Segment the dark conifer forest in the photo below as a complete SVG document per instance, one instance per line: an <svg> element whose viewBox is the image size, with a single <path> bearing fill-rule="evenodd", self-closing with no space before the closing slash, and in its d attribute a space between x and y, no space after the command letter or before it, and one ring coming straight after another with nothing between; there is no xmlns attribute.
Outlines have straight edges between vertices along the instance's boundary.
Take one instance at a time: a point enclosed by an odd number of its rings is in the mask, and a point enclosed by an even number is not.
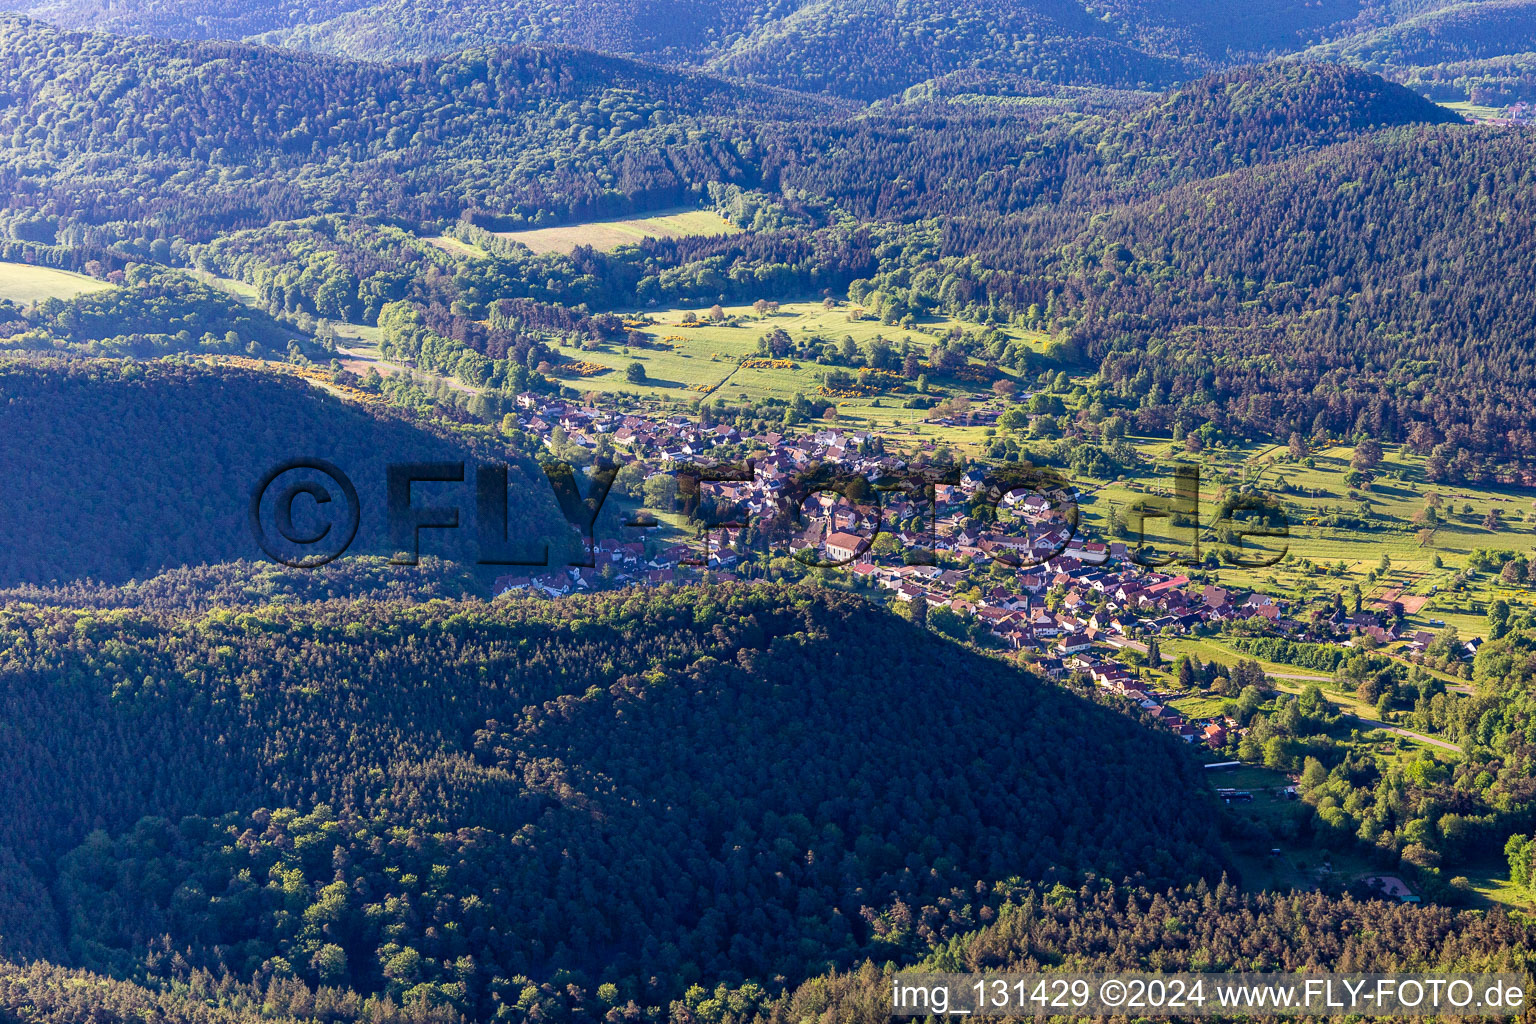
<svg viewBox="0 0 1536 1024"><path fill-rule="evenodd" d="M1089 871L1158 887L1222 873L1213 799L1190 795L1196 770L1175 747L1112 711L922 633L856 599L765 587L646 591L567 603L407 603L375 598L187 613L152 598L137 608L12 607L3 626L8 708L5 781L5 934L16 950L147 983L209 975L339 988L491 1017L525 1000L588 1012L604 984L642 1005L666 1005L691 984L784 978L909 954L983 924L1023 881L1076 881Z"/></svg>
<svg viewBox="0 0 1536 1024"><path fill-rule="evenodd" d="M481 464L508 466L507 516L530 536L547 538L558 554L570 530L530 454L474 431L464 432L405 410L374 406L366 412L298 381L267 374L163 363L41 361L1 363L0 447L13 493L29 497L0 507L0 532L13 540L0 549L0 573L7 585L64 583L83 580L117 583L157 576L163 569L266 558L247 523L250 497L267 472L299 456L325 459L346 474L358 490L359 522L353 553L392 556L396 551L387 521L387 463L465 462L463 494L439 492L465 506L465 530L440 531L422 546L428 554L451 554L473 573L478 559L470 516L475 468Z"/></svg>

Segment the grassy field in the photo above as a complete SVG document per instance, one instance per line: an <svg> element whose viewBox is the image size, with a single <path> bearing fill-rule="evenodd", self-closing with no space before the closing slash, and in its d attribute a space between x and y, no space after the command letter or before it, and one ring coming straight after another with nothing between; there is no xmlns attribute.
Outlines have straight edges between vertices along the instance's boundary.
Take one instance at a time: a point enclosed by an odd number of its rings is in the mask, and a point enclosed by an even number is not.
<svg viewBox="0 0 1536 1024"><path fill-rule="evenodd" d="M1233 767L1205 771L1206 781L1214 789L1240 789L1252 793L1252 801L1231 803L1230 812L1238 824L1232 835L1232 850L1244 884L1251 887L1312 889L1329 880L1345 885L1369 875L1395 872L1368 848L1327 843L1306 824L1313 812L1305 802L1285 796L1284 789L1295 781L1288 773L1256 764L1243 764ZM1424 749L1445 761L1454 756L1396 736L1388 738L1372 735L1351 742L1386 762L1417 758ZM1523 899L1493 864L1481 875L1465 872L1484 900L1515 904ZM1193 696L1169 702L1192 717L1212 713L1213 697ZM1347 720L1340 725L1337 735L1348 735L1354 725ZM1303 684L1279 683L1282 689L1295 693ZM1326 696L1336 704L1349 705L1330 690ZM1210 645L1202 644L1198 653L1208 654Z"/></svg>
<svg viewBox="0 0 1536 1024"><path fill-rule="evenodd" d="M1458 101L1456 102L1445 102L1440 105L1459 114L1465 118L1474 121L1485 120L1502 116L1504 108L1475 104L1468 101Z"/></svg>
<svg viewBox="0 0 1536 1024"><path fill-rule="evenodd" d="M1190 696L1171 700L1167 702L1186 718L1192 720L1214 718L1220 716L1227 699L1214 696Z"/></svg>
<svg viewBox="0 0 1536 1024"><path fill-rule="evenodd" d="M1470 636L1484 632L1487 606L1495 598L1536 609L1536 595L1526 586L1507 587L1485 572L1460 585L1455 578L1477 547L1536 554L1536 491L1510 486L1451 486L1432 484L1425 477L1423 457L1389 444L1369 486L1351 487L1346 481L1354 451L1348 444L1317 445L1300 461L1272 442L1252 442L1192 453L1166 439L1130 438L1139 464L1114 480L1077 476L1084 531L1108 540L1111 509L1130 526L1134 504L1170 492L1175 467L1197 468L1201 484L1202 554L1224 550L1212 530L1220 490L1247 482L1280 502L1287 512L1289 536L1266 544L1281 561L1255 570L1223 564L1208 577L1227 586L1253 589L1306 604L1359 586L1367 601L1403 600L1411 627L1432 630L1448 623ZM861 347L878 335L897 346L906 338L921 351L952 328L977 330L978 325L933 316L907 328L854 318L846 301L829 310L819 301L785 302L776 313L758 317L747 305L727 307L725 322L684 326L685 313L703 320L705 309L649 309L645 348L610 342L591 350L565 346L562 355L598 370L594 376L565 375L561 383L582 392L617 393L692 407L705 398L736 402L816 396L827 367L803 358L782 366L741 366L757 353L758 338L780 328L798 342L815 337L836 343L849 336ZM879 432L896 451L936 442L975 455L997 433L989 427L948 427L924 422L930 412L906 407L914 392L909 385L882 394L835 398L838 425ZM360 372L377 359L375 329L336 324L339 340L349 351L349 365ZM929 397L990 399L986 384L933 378ZM1434 494L1439 502L1439 523L1424 543L1413 520ZM1340 513L1369 516L1369 528L1328 525ZM213 283L253 302L255 290L239 282L210 278ZM1043 351L1047 337L1009 327L1007 332ZM636 361L647 371L644 383L628 382L625 369ZM1493 511L1499 512L1499 529L1488 529L1483 520ZM72 283L100 284L72 275L58 275ZM56 272L17 268L32 277ZM1188 549L1187 531L1176 546Z"/></svg>
<svg viewBox="0 0 1536 1024"><path fill-rule="evenodd" d="M234 278L223 277L206 271L192 269L187 271L205 284L219 289L254 307L259 303L259 292L255 286Z"/></svg>
<svg viewBox="0 0 1536 1024"><path fill-rule="evenodd" d="M1241 660L1256 660L1266 673L1272 676L1286 677L1301 683L1331 681L1331 676L1317 671L1256 659L1250 659L1249 655L1227 646L1212 638L1179 637L1160 644L1164 657L1175 659L1181 654L1188 654L1204 663L1218 663L1231 667Z"/></svg>
<svg viewBox="0 0 1536 1024"><path fill-rule="evenodd" d="M1206 771L1207 782L1214 788L1231 788L1252 792L1253 802L1232 804L1231 811L1238 823L1233 852L1245 886L1256 888L1279 888L1314 889L1329 876L1347 883L1378 870L1362 852L1326 848L1315 841L1301 840L1302 823L1312 811L1299 801L1286 798L1278 793L1292 781L1285 773L1255 765L1243 765L1237 768Z"/></svg>
<svg viewBox="0 0 1536 1024"><path fill-rule="evenodd" d="M1310 685L1319 685L1326 699L1340 712L1354 717L1345 721L1345 728L1369 732L1374 729L1393 729L1392 725L1381 722L1375 708L1349 692L1342 691L1333 685L1331 677L1315 671L1256 659L1270 679L1270 686L1287 694L1299 694ZM1165 657L1175 659L1182 654L1188 654L1206 663L1215 662L1230 667L1249 656L1212 638L1181 638L1167 639L1160 645ZM1454 761L1460 756L1459 750L1449 748L1446 742L1437 737L1426 738L1405 732L1392 732L1391 743L1402 748L1422 751L1441 761ZM1192 718L1210 717L1218 713L1221 701L1211 697L1191 695L1170 702ZM1172 685L1171 676L1165 676L1166 685Z"/></svg>
<svg viewBox="0 0 1536 1024"><path fill-rule="evenodd" d="M1485 904L1496 904L1529 912L1534 908L1532 894L1510 880L1507 865L1490 863L1463 870L1458 869L1455 873L1467 878L1473 890Z"/></svg>
<svg viewBox="0 0 1536 1024"><path fill-rule="evenodd" d="M477 393L479 389L470 386L455 378L437 374L385 360L378 349L383 330L377 327L338 322L333 325L339 359L343 368L362 377L371 369L386 377L399 372L407 373L417 380L436 380L444 382L452 389L469 394Z"/></svg>
<svg viewBox="0 0 1536 1024"><path fill-rule="evenodd" d="M109 289L111 285L86 275L50 268L10 262L0 262L0 298L20 304L29 304L49 298L67 299L86 293Z"/></svg>
<svg viewBox="0 0 1536 1024"><path fill-rule="evenodd" d="M713 211L703 211L686 208L674 208L643 217L591 222L564 226L497 233L501 237L524 244L536 253L570 253L579 245L587 245L602 251L610 250L648 238L664 238L734 234L741 230ZM434 238L434 243L442 244L443 240Z"/></svg>
<svg viewBox="0 0 1536 1024"><path fill-rule="evenodd" d="M1193 455L1164 440L1132 439L1143 461L1135 473L1115 480L1080 479L1083 524L1098 535L1106 535L1111 507L1124 519L1134 503L1170 490L1175 466L1194 466L1200 473L1202 523L1212 525L1219 489L1248 480L1286 507L1290 536L1273 542L1272 554L1288 553L1282 561L1262 569L1244 569L1225 564L1215 573L1223 585L1255 588L1278 597L1310 600L1360 586L1366 600L1403 600L1412 627L1433 630L1448 622L1466 633L1482 632L1488 603L1497 597L1515 605L1536 606L1536 596L1525 586L1508 587L1482 573L1458 591L1453 580L1475 548L1536 553L1536 492L1516 486L1431 484L1424 476L1424 459L1397 446L1385 446L1384 460L1369 488L1351 489L1345 481L1354 451L1339 444L1310 451L1306 464L1291 460L1284 449L1267 442ZM1422 544L1412 518L1427 506L1431 494L1438 496L1440 521L1428 543ZM1367 529L1327 526L1331 513L1368 510L1372 526ZM1223 549L1208 532L1202 542L1202 554ZM1491 510L1498 512L1498 529L1483 526ZM1188 548L1187 533L1179 546Z"/></svg>
<svg viewBox="0 0 1536 1024"><path fill-rule="evenodd" d="M423 240L451 254L479 257L485 257L489 255L485 250L478 246L467 243L450 235L441 235L426 238Z"/></svg>
<svg viewBox="0 0 1536 1024"><path fill-rule="evenodd" d="M685 313L702 314L703 310L665 309L647 311L656 324L640 331L661 348L630 348L613 343L591 351L567 346L559 350L570 359L608 367L610 372L584 378L565 377L562 383L585 391L622 392L643 397L696 401L705 394L732 400L793 399L796 394L817 395L818 376L829 368L807 360L795 360L795 367L740 367L739 360L757 355L757 339L775 329L782 329L798 341L815 335L834 342L850 336L861 346L878 335L895 344L908 337L916 348L927 350L935 335L956 327L976 329L976 325L945 318L927 318L912 331L871 319L849 320L850 308L846 303L828 311L820 301L782 303L778 312L760 317L748 306L724 306L727 323L685 327L682 318ZM915 392L837 399L839 420L858 427L897 428L896 433L936 437L941 428L916 428L927 412L902 406ZM629 383L623 370L634 361L645 366L647 379L643 384ZM959 442L981 438L980 428L971 431L943 429L946 439ZM940 399L957 390L955 381L935 381L932 396ZM983 384L966 385L963 393L979 395L987 391Z"/></svg>

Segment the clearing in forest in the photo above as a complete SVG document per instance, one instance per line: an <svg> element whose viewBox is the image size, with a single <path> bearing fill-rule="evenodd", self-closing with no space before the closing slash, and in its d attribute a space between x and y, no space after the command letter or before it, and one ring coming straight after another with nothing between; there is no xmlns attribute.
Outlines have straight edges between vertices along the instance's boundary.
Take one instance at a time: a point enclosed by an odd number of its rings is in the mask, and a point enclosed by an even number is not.
<svg viewBox="0 0 1536 1024"><path fill-rule="evenodd" d="M579 224L497 233L501 237L522 243L538 254L553 252L568 254L579 245L588 245L598 250L607 251L648 238L664 238L734 234L742 230L715 212L675 207L644 217L590 222Z"/></svg>
<svg viewBox="0 0 1536 1024"><path fill-rule="evenodd" d="M57 269L13 262L0 262L0 298L23 304L36 302L49 298L69 299L89 292L104 290L112 286L101 280L85 275Z"/></svg>

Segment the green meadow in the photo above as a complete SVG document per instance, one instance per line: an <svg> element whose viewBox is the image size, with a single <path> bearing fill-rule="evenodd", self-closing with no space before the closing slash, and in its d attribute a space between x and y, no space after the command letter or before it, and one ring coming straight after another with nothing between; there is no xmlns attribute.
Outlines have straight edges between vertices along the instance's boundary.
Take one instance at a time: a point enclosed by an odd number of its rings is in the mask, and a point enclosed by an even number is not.
<svg viewBox="0 0 1536 1024"><path fill-rule="evenodd" d="M849 319L854 307L845 302L830 310L820 301L782 303L778 312L760 316L747 305L725 306L725 323L705 322L708 310L673 308L646 311L654 324L639 329L656 347L630 348L619 342L589 350L568 346L559 349L568 358L609 368L596 376L562 378L565 385L599 393L622 392L643 397L694 402L705 395L734 401L791 400L798 394L816 396L820 376L832 367L797 358L794 368L741 367L741 360L757 357L759 338L779 328L799 342L816 336L836 343L849 336L861 346L878 336L895 345L905 338L925 351L937 336L955 328L979 330L979 325L948 318L927 318L912 329L884 324L875 318ZM908 388L880 395L836 399L839 418L847 423L872 427L917 424L927 411L903 407L916 392ZM987 385L934 378L929 394L938 399L957 393L979 394L987 392ZM633 361L645 366L647 380L639 385L626 380L625 369ZM1042 346L1046 338L1010 328L1012 335ZM691 313L700 320L697 326L684 326L684 313Z"/></svg>
<svg viewBox="0 0 1536 1024"><path fill-rule="evenodd" d="M1269 889L1280 888L1313 889L1331 880L1344 884L1381 871L1363 851L1324 846L1305 825L1312 812L1305 804L1280 794L1292 781L1285 773L1260 766L1246 764L1239 767L1206 771L1206 781L1213 789L1228 788L1251 792L1253 800L1230 805L1234 821L1233 852L1243 883Z"/></svg>
<svg viewBox="0 0 1536 1024"><path fill-rule="evenodd" d="M253 285L239 279L221 276L196 268L187 271L205 284L219 289L254 307L259 305L259 290Z"/></svg>
<svg viewBox="0 0 1536 1024"><path fill-rule="evenodd" d="M1455 112L1472 121L1479 121L1502 117L1506 114L1503 107L1478 104L1467 101L1455 101L1453 102L1442 102L1440 105Z"/></svg>
<svg viewBox="0 0 1536 1024"><path fill-rule="evenodd" d="M1474 548L1536 552L1536 492L1512 486L1452 486L1431 484L1425 477L1423 457L1389 444L1368 486L1346 483L1355 449L1346 445L1314 446L1302 460L1270 441L1220 446L1196 454L1166 439L1132 437L1139 463L1110 480L1076 475L1083 528L1096 537L1109 538L1111 514L1134 529L1136 504L1169 496L1177 467L1196 468L1200 475L1201 554L1225 550L1211 529L1222 489L1248 483L1278 500L1286 511L1288 537L1244 542L1245 549L1279 560L1259 569L1222 564L1210 579L1301 601L1318 600L1359 585L1367 601L1404 600L1412 627L1434 629L1448 622L1467 634L1481 633L1491 600L1536 607L1530 588L1505 585L1487 572L1457 580ZM646 310L645 347L615 342L589 349L562 346L566 358L602 368L595 376L562 376L561 383L584 393L616 394L691 407L705 399L738 403L816 395L828 366L797 358L791 366L757 367L742 364L758 356L758 338L780 328L797 341L818 337L836 343L849 336L861 347L878 335L896 346L906 339L921 351L951 329L979 330L981 325L934 316L907 328L853 315L855 307L845 301L828 310L821 301L799 301L762 316L746 305L724 307L724 322L709 321L707 309L669 308ZM990 427L951 427L925 422L931 411L905 407L916 391L910 384L882 394L834 398L838 425L877 431L896 449L935 443L980 456L998 432ZM56 291L102 284L79 275L3 263L0 267L0 297L51 283ZM361 373L371 364L386 374L395 368L378 360L378 329L334 324L347 367ZM963 394L977 400L991 395L983 383L933 377L927 394L937 401ZM1189 531L1168 533L1168 520L1148 519L1149 537L1187 551ZM1439 521L1426 541L1412 519L1437 495ZM1328 526L1329 517L1340 512L1369 515L1368 529ZM254 289L240 282L198 275L253 302ZM1002 330L1042 351L1047 337L1011 327ZM629 382L625 368L638 361L645 370L644 382ZM1493 510L1498 511L1498 529L1484 525ZM1205 568L1173 566L1198 575ZM1018 380L1021 390L1031 390L1033 381Z"/></svg>
<svg viewBox="0 0 1536 1024"><path fill-rule="evenodd" d="M657 212L644 217L585 222L579 224L496 233L500 237L526 245L535 253L571 253L578 245L586 245L602 251L610 250L648 238L665 238L735 234L742 230L713 211L681 207Z"/></svg>
<svg viewBox="0 0 1536 1024"><path fill-rule="evenodd" d="M1111 510L1134 530L1133 508L1141 501L1167 499L1176 466L1190 466L1200 470L1200 521L1209 529L1215 518L1221 489L1247 482L1281 503L1287 514L1288 537L1244 542L1246 561L1282 556L1273 566L1243 569L1224 562L1217 574L1223 584L1256 588L1277 596L1308 599L1360 586L1366 602L1403 600L1412 625L1429 629L1448 622L1467 632L1480 632L1489 601L1500 597L1514 605L1536 605L1529 588L1507 585L1483 572L1459 584L1456 579L1474 548L1531 553L1536 547L1536 492L1515 486L1433 484L1426 479L1423 458L1397 446L1384 446L1384 458L1369 486L1350 487L1345 481L1354 453L1352 446L1331 446L1310 451L1306 460L1292 460L1283 447L1265 443L1191 454L1165 440L1133 439L1143 461L1134 471L1112 480L1078 479L1083 524L1100 536L1107 536ZM1434 494L1439 502L1439 522L1425 539L1414 521ZM1333 512L1367 513L1368 528L1329 526ZM1201 554L1227 550L1208 529L1202 531ZM1167 520L1148 520L1149 538L1164 539ZM1189 530L1176 534L1181 549L1188 550ZM1497 512L1497 529L1485 525L1490 512Z"/></svg>
<svg viewBox="0 0 1536 1024"><path fill-rule="evenodd" d="M49 298L69 299L88 292L106 290L112 286L98 279L78 273L14 262L0 262L0 300L7 300L20 304L29 304Z"/></svg>

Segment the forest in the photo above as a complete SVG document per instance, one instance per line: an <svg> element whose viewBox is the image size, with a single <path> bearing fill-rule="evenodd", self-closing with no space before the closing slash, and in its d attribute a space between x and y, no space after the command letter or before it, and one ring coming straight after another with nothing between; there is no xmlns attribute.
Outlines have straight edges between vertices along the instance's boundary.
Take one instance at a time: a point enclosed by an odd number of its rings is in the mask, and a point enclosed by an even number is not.
<svg viewBox="0 0 1536 1024"><path fill-rule="evenodd" d="M594 1019L611 1005L664 1008L694 984L787 983L869 959L905 959L991 921L1023 879L1075 885L1092 876L1159 888L1218 878L1227 868L1215 808L1177 744L1104 707L935 637L861 600L814 589L730 586L619 592L563 601L403 602L376 596L188 611L166 596L143 603L8 604L0 617L0 676L13 714L4 721L0 925L11 949L139 982L327 987L473 1018Z"/></svg>
<svg viewBox="0 0 1536 1024"><path fill-rule="evenodd" d="M353 554L395 554L387 519L387 464L447 461L508 466L507 515L534 536L549 537L557 563L570 530L530 452L486 428L456 427L442 418L380 403L361 409L286 375L172 362L88 362L44 360L0 362L0 458L8 471L8 486L30 500L0 505L0 535L13 539L0 548L0 586L86 580L121 583L185 565L264 559L247 519L252 490L268 470L293 458L323 458L341 468L358 488L360 522ZM422 544L426 553L450 556L473 567L478 558L473 530L438 531ZM466 528L474 495L465 489Z"/></svg>
<svg viewBox="0 0 1536 1024"><path fill-rule="evenodd" d="M1223 881L1158 892L1089 879L1080 888L1063 883L1015 886L985 925L955 936L917 966L931 971L1038 970L1056 964L1086 970L1137 967L1169 970L1242 969L1343 965L1361 971L1448 969L1468 972L1529 969L1530 925L1502 912L1487 914L1307 893L1246 895ZM462 1020L454 1011L327 987L313 988L296 978L274 978L264 983L242 983L193 968L183 989L171 992L50 964L0 961L0 1008L49 1024L85 1024L103 1013L181 1023L368 1019L385 1023ZM667 1006L667 1019L682 1024L781 1024L812 1019L875 1024L889 1019L889 968L866 960L850 970L818 975L779 995L756 983L694 985ZM621 1000L617 988L599 987L597 998L569 1013L540 988L528 986L509 1018L526 1009L525 1020L645 1021L645 1009Z"/></svg>
<svg viewBox="0 0 1536 1024"><path fill-rule="evenodd" d="M1499 227L1525 221L1531 144L1521 131L1466 127L1455 114L1367 73L1323 65L1280 64L1213 74L1159 96L1109 107L1070 97L1046 116L1029 105L956 102L925 94L845 119L826 101L569 51L506 51L379 66L215 43L153 45L184 56L167 65L143 45L11 22L5 56L27 99L0 112L10 135L8 214L21 236L202 269L251 284L265 312L375 324L389 303L415 304L428 329L481 360L415 340L399 351L428 368L511 392L530 386L553 324L564 335L612 308L837 293L853 288L891 322L936 311L1046 330L1065 341L1057 356L1099 369L1137 431L1170 433L1208 424L1228 439L1368 432L1433 456L1436 476L1452 482L1518 476L1532 454L1529 366L1523 356L1525 239ZM745 188L777 207L770 227L730 236L655 240L616 251L537 255L484 232L680 201L736 205ZM514 333L493 340L452 324L484 319L501 298L530 299L556 309L500 324ZM35 156L55 150L74 153L123 190L90 188L63 169L38 177ZM196 321L186 333L198 337L272 345L270 328ZM91 108L61 107L71 77L123 75ZM90 320L83 311L70 323L39 324L26 347L67 347ZM259 87L230 93L191 70L234 60ZM149 197L124 172L146 158L181 168ZM453 250L425 240L445 227L487 244ZM99 340L88 351L154 351L163 341ZM159 125L142 111L175 109L176 122Z"/></svg>
<svg viewBox="0 0 1536 1024"><path fill-rule="evenodd" d="M1526 920L1499 912L1484 914L1312 893L1247 894L1225 883L1160 892L1096 882L1076 888L1064 884L1023 890L985 927L945 943L923 962L923 970L954 972L993 970L1037 971L1059 966L1084 971L1135 968L1160 971L1292 971L1310 967L1329 970L1375 972L1447 969L1474 971L1529 970L1533 936ZM780 1024L811 1019L873 1024L889 1019L889 981L878 964L866 963L857 969L812 979L779 1000L764 1000L759 993L721 989L695 992L687 1004L689 1024L735 1020Z"/></svg>
<svg viewBox="0 0 1536 1024"><path fill-rule="evenodd" d="M12 0L12 7L68 27L187 39L238 39L372 60L415 58L474 47L514 44L571 46L630 56L681 69L706 70L797 90L878 99L955 69L1022 75L1053 83L1103 87L1126 82L1157 89L1220 67L1291 54L1352 62L1401 81L1462 90L1492 90L1531 87L1510 66L1530 58L1532 34L1524 4L1425 0L1409 5L1363 3L1358 0L1233 4L1211 0L1018 3L945 0L599 0L459 0L329 0L315 5L269 0L250 3L124 0L105 6L78 0Z"/></svg>

